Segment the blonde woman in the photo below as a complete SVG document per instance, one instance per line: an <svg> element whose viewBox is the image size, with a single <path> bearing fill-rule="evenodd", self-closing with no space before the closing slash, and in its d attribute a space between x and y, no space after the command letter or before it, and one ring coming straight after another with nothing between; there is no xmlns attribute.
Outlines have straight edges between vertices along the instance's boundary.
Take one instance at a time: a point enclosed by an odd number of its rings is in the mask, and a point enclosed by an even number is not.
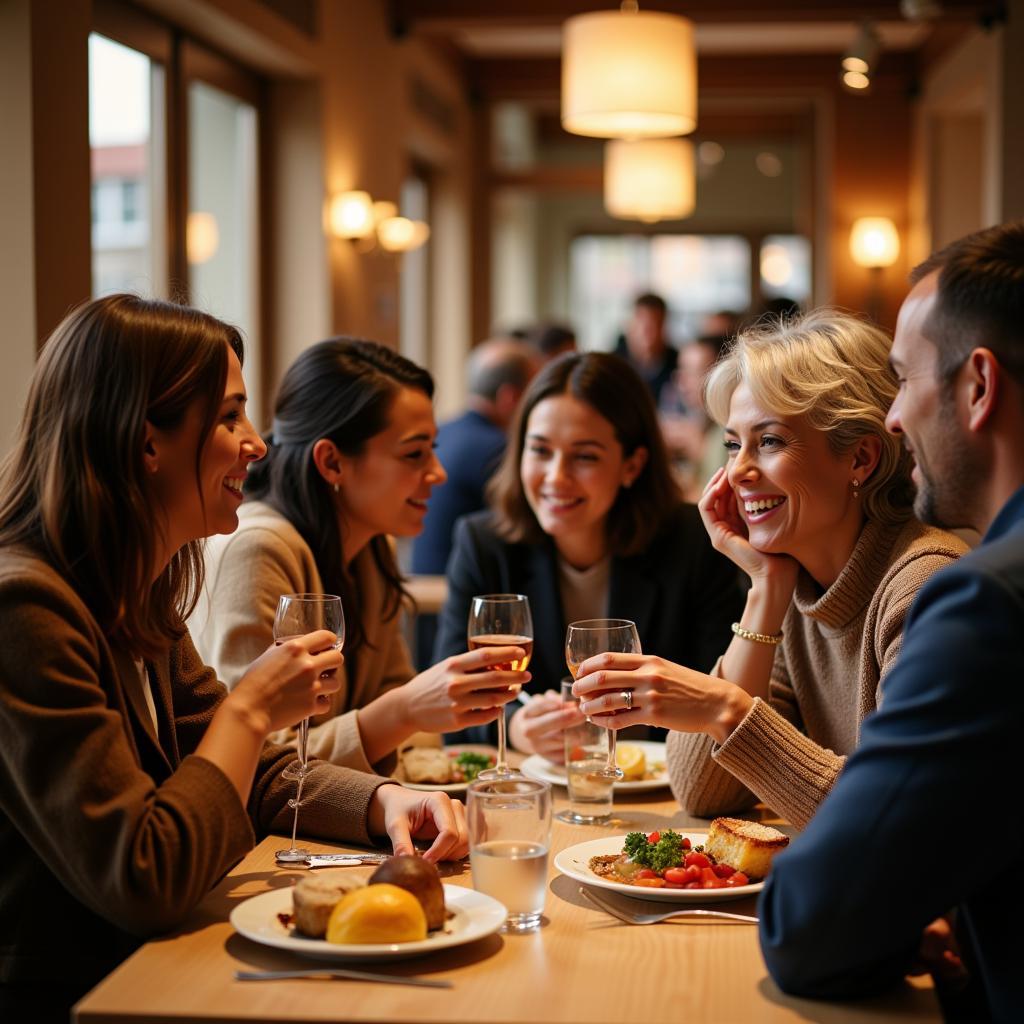
<svg viewBox="0 0 1024 1024"><path fill-rule="evenodd" d="M669 728L669 769L674 793L689 813L706 816L742 810L760 799L799 827L809 820L857 743L862 719L881 703L884 680L899 650L905 615L926 578L965 551L959 539L913 519L909 456L885 427L885 416L899 385L887 362L891 341L881 330L848 315L822 309L798 320L762 324L744 333L707 378L706 401L712 416L724 426L728 464L709 481L698 507L713 544L750 577L746 604L728 648L709 676L652 656L607 655L583 664L575 691L587 699L580 710L615 729L642 722Z"/></svg>

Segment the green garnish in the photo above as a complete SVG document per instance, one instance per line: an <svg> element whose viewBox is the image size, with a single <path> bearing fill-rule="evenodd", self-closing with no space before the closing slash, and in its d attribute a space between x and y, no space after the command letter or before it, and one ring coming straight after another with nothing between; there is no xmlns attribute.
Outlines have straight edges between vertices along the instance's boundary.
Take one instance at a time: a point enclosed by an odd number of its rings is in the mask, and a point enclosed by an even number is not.
<svg viewBox="0 0 1024 1024"><path fill-rule="evenodd" d="M655 844L649 842L646 834L642 832L631 832L625 838L624 851L634 862L657 872L662 872L667 868L677 866L682 863L683 857L682 839L681 835L671 830L661 831L659 842Z"/></svg>
<svg viewBox="0 0 1024 1024"><path fill-rule="evenodd" d="M457 755L454 762L462 768L466 781L474 781L479 773L491 765L491 758L486 754L470 751L464 751Z"/></svg>

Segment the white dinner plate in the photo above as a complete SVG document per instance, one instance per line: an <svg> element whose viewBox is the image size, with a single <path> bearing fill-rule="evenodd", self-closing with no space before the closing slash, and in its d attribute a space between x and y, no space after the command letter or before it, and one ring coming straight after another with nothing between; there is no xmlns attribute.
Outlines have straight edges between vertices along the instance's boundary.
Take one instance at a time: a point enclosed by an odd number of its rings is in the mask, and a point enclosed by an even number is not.
<svg viewBox="0 0 1024 1024"><path fill-rule="evenodd" d="M396 778L405 788L417 791L444 792L450 795L463 794L468 790L470 782L434 783L415 783L409 782L396 773L392 777ZM444 748L446 753L454 751L459 753L466 751L485 753L496 756L496 748L470 744L468 745L456 745Z"/></svg>
<svg viewBox="0 0 1024 1024"><path fill-rule="evenodd" d="M565 766L553 763L537 754L524 759L520 770L527 776L557 785L565 786L567 782ZM649 779L615 782L614 787L615 791L630 793L645 792L667 787L669 783L667 769L663 766L657 776ZM661 742L624 740L621 743L639 747L644 751L648 764L659 763L664 766L666 759L666 744Z"/></svg>
<svg viewBox="0 0 1024 1024"><path fill-rule="evenodd" d="M475 890L447 884L443 886L446 906L453 915L443 929L430 933L425 940L390 944L338 944L301 936L293 927L284 925L278 915L292 913L292 887L275 889L247 899L232 910L229 921L238 933L255 942L323 960L363 961L414 957L469 943L498 931L507 917L507 910L501 903Z"/></svg>
<svg viewBox="0 0 1024 1024"><path fill-rule="evenodd" d="M589 867L590 858L603 855L619 854L623 851L625 835L598 839L574 845L557 854L554 861L556 867L564 874L586 885L606 889L638 899L683 903L694 902L734 900L759 893L763 887L763 882L732 888L701 890L655 888L643 887L612 881L595 874ZM679 832L682 836L689 838L693 846L702 845L707 841L707 833L689 832Z"/></svg>

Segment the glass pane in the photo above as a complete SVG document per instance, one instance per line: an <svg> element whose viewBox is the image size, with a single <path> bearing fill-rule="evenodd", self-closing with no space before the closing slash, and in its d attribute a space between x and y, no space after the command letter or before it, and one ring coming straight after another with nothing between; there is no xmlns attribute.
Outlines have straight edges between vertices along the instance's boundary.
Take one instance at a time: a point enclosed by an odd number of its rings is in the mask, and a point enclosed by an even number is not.
<svg viewBox="0 0 1024 1024"><path fill-rule="evenodd" d="M573 241L570 253L571 318L583 349L612 349L631 312L633 299L645 290L659 293L669 305L668 335L678 345L700 334L702 321L711 314L728 309L742 314L750 305L750 244L741 236L661 235L651 236L615 235L611 236L580 236Z"/></svg>
<svg viewBox="0 0 1024 1024"><path fill-rule="evenodd" d="M166 297L168 290L166 256L165 144L163 94L163 68L143 54L94 33L89 39L89 118L91 154L92 285L94 297L119 291L132 291L146 297Z"/></svg>
<svg viewBox="0 0 1024 1024"><path fill-rule="evenodd" d="M766 298L790 298L806 310L811 298L811 245L809 239L795 235L769 235L763 241L760 253L760 278L762 295Z"/></svg>
<svg viewBox="0 0 1024 1024"><path fill-rule="evenodd" d="M254 106L197 80L189 86L189 209L186 234L190 300L194 305L240 328L246 340L245 378L249 397L249 413L258 427L263 426L260 407L260 346L258 304L259 254L257 167L257 118Z"/></svg>
<svg viewBox="0 0 1024 1024"><path fill-rule="evenodd" d="M400 256L400 349L406 357L423 366L429 366L431 362L429 329L430 319L428 264L429 243ZM421 176L413 175L404 182L401 190L400 211L403 216L430 223L429 185Z"/></svg>

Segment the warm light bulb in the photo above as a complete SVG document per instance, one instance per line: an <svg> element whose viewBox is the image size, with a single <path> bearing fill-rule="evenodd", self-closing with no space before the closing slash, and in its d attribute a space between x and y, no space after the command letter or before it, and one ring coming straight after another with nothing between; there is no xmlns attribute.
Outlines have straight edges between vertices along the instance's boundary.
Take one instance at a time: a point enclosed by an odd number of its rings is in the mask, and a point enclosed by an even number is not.
<svg viewBox="0 0 1024 1024"><path fill-rule="evenodd" d="M870 80L867 74L856 71L845 71L843 74L843 82L848 88L856 90L863 90L868 88L870 84Z"/></svg>
<svg viewBox="0 0 1024 1024"><path fill-rule="evenodd" d="M406 252L417 248L424 244L429 237L430 229L425 222L413 220L399 216L384 219L377 226L378 239L383 249L390 252Z"/></svg>
<svg viewBox="0 0 1024 1024"><path fill-rule="evenodd" d="M371 234L375 225L372 199L366 191L354 190L336 194L330 201L328 216L329 231L334 235L343 238L364 238Z"/></svg>
<svg viewBox="0 0 1024 1024"><path fill-rule="evenodd" d="M186 250L188 264L196 265L208 262L216 253L219 247L219 229L217 220L212 213L199 211L188 213L186 225Z"/></svg>
<svg viewBox="0 0 1024 1024"><path fill-rule="evenodd" d="M891 266L897 260L900 250L900 242L896 227L890 219L882 217L868 217L858 219L853 225L850 238L850 252L854 262L861 266L870 268Z"/></svg>

